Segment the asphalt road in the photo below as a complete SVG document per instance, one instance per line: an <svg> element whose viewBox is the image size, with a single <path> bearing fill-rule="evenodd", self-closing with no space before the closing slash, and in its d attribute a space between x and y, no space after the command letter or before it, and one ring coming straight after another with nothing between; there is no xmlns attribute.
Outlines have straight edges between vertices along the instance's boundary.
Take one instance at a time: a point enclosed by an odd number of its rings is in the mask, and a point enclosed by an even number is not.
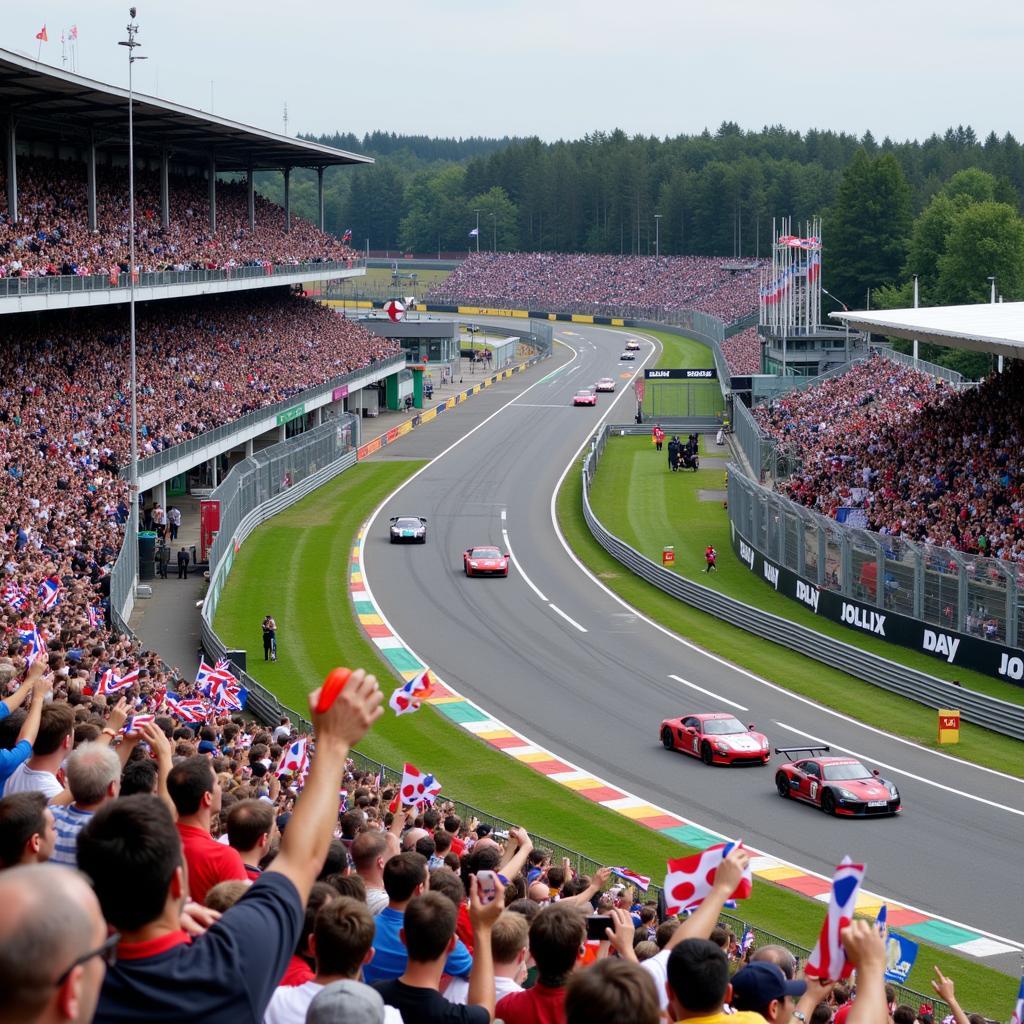
<svg viewBox="0 0 1024 1024"><path fill-rule="evenodd" d="M620 363L621 333L575 325L556 334L577 351L568 363L564 349L546 368L497 388L479 408L468 402L462 428L454 418L442 426L445 436L416 431L387 451L392 456L437 454L470 426L477 428L418 475L382 508L367 535L364 564L369 585L392 625L410 647L456 689L535 741L616 785L766 852L828 876L845 853L867 865L866 889L1000 938L1022 942L1019 869L1024 820L1024 783L900 741L765 683L645 622L604 591L569 557L552 524L552 495L564 470L612 404L610 422L630 422L634 406L627 378L654 348L646 342L637 363ZM822 740L860 756L901 788L905 810L897 819L833 820L807 806L779 798L773 786L774 767L712 768L660 746L657 727L664 717L714 710L732 711L767 734L774 748ZM462 567L462 550L486 542L512 551L516 560L508 579L466 579ZM429 518L428 542L424 547L388 544L387 516L420 514ZM571 394L605 375L618 380L617 395L600 395L597 409L571 407ZM986 957L985 963L1012 973L1019 970L1019 956ZM500 397L510 404L495 413Z"/></svg>

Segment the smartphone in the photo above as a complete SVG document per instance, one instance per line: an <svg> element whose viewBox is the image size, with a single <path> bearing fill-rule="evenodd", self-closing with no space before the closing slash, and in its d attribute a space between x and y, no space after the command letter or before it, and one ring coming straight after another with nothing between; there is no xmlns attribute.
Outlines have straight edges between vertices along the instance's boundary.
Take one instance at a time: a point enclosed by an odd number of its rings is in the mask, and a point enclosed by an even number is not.
<svg viewBox="0 0 1024 1024"><path fill-rule="evenodd" d="M587 941L602 941L607 939L605 931L613 926L612 918L608 915L592 915L587 917Z"/></svg>
<svg viewBox="0 0 1024 1024"><path fill-rule="evenodd" d="M479 897L482 904L488 904L494 901L497 894L496 880L497 876L493 870L481 870L476 873Z"/></svg>

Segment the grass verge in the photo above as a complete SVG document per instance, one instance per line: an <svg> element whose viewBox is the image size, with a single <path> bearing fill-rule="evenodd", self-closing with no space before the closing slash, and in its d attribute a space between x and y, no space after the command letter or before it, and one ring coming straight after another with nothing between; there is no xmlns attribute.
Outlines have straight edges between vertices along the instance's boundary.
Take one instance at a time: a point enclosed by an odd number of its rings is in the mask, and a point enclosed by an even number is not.
<svg viewBox="0 0 1024 1024"><path fill-rule="evenodd" d="M335 664L362 665L376 673L386 691L398 682L357 625L347 593L347 567L358 527L382 499L423 464L416 460L361 463L255 531L239 552L218 609L214 625L224 642L253 650L261 649L259 622L270 609L279 623L279 660L273 664L254 660L249 671L290 705L305 708L306 696ZM393 766L409 760L439 775L445 792L523 824L535 832L606 863L626 863L634 870L659 878L666 860L685 851L685 847L564 789L468 735L428 707L416 715L399 718L386 713L359 747L365 754ZM922 945L914 975L917 988L924 988L934 963L956 979L958 995L971 1010L1002 1016L1015 989L1013 980L989 968L944 951ZM754 926L811 947L823 918L821 905L759 880L751 899L743 902L741 913Z"/></svg>

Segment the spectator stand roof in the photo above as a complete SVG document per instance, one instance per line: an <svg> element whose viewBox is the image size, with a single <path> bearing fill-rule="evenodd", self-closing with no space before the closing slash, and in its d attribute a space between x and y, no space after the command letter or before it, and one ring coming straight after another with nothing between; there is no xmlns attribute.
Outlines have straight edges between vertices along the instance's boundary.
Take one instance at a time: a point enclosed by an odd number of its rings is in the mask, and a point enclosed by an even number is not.
<svg viewBox="0 0 1024 1024"><path fill-rule="evenodd" d="M204 166L211 155L215 158L218 171L257 170L373 163L371 158L240 124L228 119L136 92L134 110L135 147L137 151L170 149L178 159L190 153ZM127 146L127 117L128 89L107 85L0 48L0 109L5 117L13 114L20 129L23 125L33 138L86 142L91 130L99 140L122 139Z"/></svg>
<svg viewBox="0 0 1024 1024"><path fill-rule="evenodd" d="M868 311L840 311L831 313L830 317L858 330L895 337L990 353L1015 359L1024 358L1024 302L983 304Z"/></svg>

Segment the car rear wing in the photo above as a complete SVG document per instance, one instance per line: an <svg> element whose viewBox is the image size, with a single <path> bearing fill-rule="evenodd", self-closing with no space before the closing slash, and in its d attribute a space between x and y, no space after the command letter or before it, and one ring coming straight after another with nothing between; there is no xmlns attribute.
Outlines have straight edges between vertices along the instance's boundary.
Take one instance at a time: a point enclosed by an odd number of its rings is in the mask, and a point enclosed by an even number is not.
<svg viewBox="0 0 1024 1024"><path fill-rule="evenodd" d="M776 753L784 755L792 759L792 755L797 754L808 754L812 756L816 756L829 753L831 748L827 745L821 746L794 747L784 748L776 747Z"/></svg>
<svg viewBox="0 0 1024 1024"><path fill-rule="evenodd" d="M393 516L395 517L390 517L389 522L394 523L401 519L415 519L422 523L422 524L426 524L427 520L425 517L419 516Z"/></svg>

